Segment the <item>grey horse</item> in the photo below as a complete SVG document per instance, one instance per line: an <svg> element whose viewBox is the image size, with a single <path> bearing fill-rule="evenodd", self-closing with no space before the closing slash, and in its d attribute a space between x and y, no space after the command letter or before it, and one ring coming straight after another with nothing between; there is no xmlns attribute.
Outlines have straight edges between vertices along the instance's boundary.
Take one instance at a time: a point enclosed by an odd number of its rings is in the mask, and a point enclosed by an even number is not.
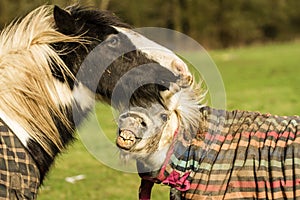
<svg viewBox="0 0 300 200"><path fill-rule="evenodd" d="M142 180L139 194L141 199L150 199L153 183L161 183L171 187L170 199L295 199L300 197L300 117L296 116L290 117L278 116L238 110L232 111L221 110L202 105L198 100L197 94L192 87L180 89L165 106L155 103L148 107L132 107L120 115L118 124L119 128L117 144L121 150L121 154L124 158L130 157L137 160L137 167Z"/></svg>

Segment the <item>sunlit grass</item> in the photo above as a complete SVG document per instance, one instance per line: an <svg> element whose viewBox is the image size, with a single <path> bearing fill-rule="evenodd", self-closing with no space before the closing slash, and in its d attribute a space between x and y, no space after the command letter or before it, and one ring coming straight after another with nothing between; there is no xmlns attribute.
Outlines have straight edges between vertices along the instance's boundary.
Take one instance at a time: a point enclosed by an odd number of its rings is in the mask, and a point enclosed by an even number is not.
<svg viewBox="0 0 300 200"><path fill-rule="evenodd" d="M226 90L227 98L227 105L229 109L238 109L255 110L263 112L268 112L280 115L300 115L300 103L299 99L300 95L300 59L298 55L300 54L300 42L295 43L276 44L240 49L233 49L225 51L219 51L211 52L214 60L218 66L223 78Z"/></svg>

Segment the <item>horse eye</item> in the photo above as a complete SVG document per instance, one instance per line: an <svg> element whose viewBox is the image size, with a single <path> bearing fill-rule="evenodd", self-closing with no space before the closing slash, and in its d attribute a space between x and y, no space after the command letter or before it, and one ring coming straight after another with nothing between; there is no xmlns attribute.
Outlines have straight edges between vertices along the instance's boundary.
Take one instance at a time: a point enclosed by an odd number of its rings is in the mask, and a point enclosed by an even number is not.
<svg viewBox="0 0 300 200"><path fill-rule="evenodd" d="M160 116L163 121L166 122L168 119L168 115L166 114L161 114Z"/></svg>

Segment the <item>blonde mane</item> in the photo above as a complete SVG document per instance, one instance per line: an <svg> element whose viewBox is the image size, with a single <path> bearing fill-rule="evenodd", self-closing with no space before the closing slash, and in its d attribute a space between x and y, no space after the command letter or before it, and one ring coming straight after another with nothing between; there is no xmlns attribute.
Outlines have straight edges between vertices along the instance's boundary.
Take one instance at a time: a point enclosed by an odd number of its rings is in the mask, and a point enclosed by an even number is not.
<svg viewBox="0 0 300 200"><path fill-rule="evenodd" d="M33 139L41 145L50 156L54 156L49 144L52 143L60 150L64 149L64 145L61 141L60 135L53 119L53 115L59 118L66 126L70 128L68 120L59 106L60 99L54 83L54 78L51 72L51 66L58 67L62 74L67 75L71 75L66 65L61 59L59 55L67 52L59 52L59 54L51 47L50 43L65 42L71 42L82 43L83 41L78 37L72 37L64 35L56 31L52 6L41 6L27 15L26 17L13 23L3 30L0 36L0 74L1 72L0 86L1 90L0 95L0 111L18 123L30 136Z"/></svg>

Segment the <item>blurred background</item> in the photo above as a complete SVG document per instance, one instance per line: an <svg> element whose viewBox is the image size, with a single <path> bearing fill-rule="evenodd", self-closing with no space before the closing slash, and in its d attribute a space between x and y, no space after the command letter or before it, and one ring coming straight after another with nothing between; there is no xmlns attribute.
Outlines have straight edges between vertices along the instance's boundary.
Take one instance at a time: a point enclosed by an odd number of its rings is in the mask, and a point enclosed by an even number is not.
<svg viewBox="0 0 300 200"><path fill-rule="evenodd" d="M194 39L208 50L210 56L220 72L226 89L227 110L239 109L244 110L256 111L281 115L300 115L300 56L300 0L216 0L210 1L202 0L83 0L79 4L92 6L102 9L111 10L123 20L135 27L163 27L179 31ZM55 199L70 200L128 200L137 199L139 180L138 175L118 171L107 166L93 157L86 149L78 135L78 140L70 146L68 150L58 157L39 192L38 200L51 200ZM64 7L79 1L61 0L0 0L0 30L14 19L23 16L39 5L48 4L54 4ZM117 127L109 105L97 104L95 108L98 115L98 119L100 126L114 145ZM165 186L154 186L153 200L168 199L169 188ZM196 59L193 65L198 66L204 65L198 53L189 51L188 55ZM118 151L115 151L115 159L118 159ZM84 127L88 132L90 127ZM69 182L70 178L73 182Z"/></svg>
<svg viewBox="0 0 300 200"><path fill-rule="evenodd" d="M38 6L44 4L56 4L64 7L69 4L79 2L86 5L94 6L101 9L107 9L113 11L126 22L136 27L145 27L149 26L156 27L163 27L179 31L193 38L206 48L222 48L274 41L290 41L300 36L300 0L216 0L212 1L200 0L167 0L163 1L159 0L83 0L80 1L61 0L0 0L0 29L6 24L16 17L21 16Z"/></svg>

